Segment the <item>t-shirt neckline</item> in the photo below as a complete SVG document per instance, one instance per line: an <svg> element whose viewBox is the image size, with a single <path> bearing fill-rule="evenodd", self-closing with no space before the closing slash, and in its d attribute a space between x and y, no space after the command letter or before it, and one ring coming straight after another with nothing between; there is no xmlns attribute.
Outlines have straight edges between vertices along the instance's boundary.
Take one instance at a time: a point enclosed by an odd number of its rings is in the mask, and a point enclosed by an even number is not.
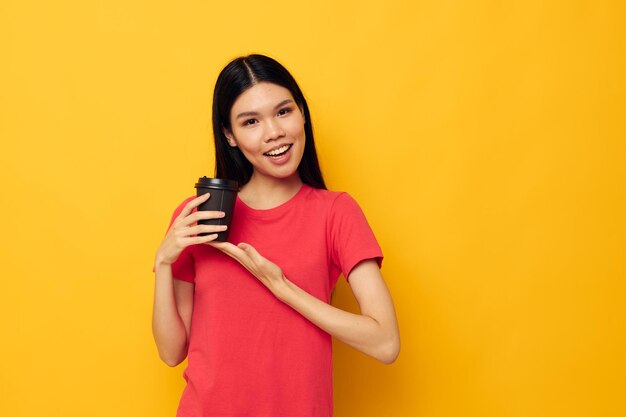
<svg viewBox="0 0 626 417"><path fill-rule="evenodd" d="M286 211L306 194L307 194L311 187L303 183L299 190L290 199L275 207L267 209L255 209L249 206L240 199L238 194L236 200L236 210L240 210L246 213L246 215L261 218L271 218L282 215Z"/></svg>

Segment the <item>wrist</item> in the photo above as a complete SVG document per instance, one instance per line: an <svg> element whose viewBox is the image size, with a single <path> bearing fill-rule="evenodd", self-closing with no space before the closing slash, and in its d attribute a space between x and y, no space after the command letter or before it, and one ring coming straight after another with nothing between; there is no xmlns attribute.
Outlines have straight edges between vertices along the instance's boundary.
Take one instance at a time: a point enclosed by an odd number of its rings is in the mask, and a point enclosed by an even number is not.
<svg viewBox="0 0 626 417"><path fill-rule="evenodd" d="M288 297L292 283L286 278L284 273L281 278L272 283L271 291L278 299L284 302L288 299Z"/></svg>
<svg viewBox="0 0 626 417"><path fill-rule="evenodd" d="M155 257L154 268L155 270L162 267L166 266L171 267L171 262L166 261L162 256L158 255Z"/></svg>

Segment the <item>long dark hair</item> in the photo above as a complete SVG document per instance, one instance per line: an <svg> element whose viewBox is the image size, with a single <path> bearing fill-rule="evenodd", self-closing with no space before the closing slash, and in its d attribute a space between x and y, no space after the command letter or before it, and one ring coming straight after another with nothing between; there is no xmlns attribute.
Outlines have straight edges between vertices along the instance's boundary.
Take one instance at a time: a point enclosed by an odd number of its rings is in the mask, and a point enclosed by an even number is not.
<svg viewBox="0 0 626 417"><path fill-rule="evenodd" d="M326 189L316 153L312 125L312 121L308 106L303 94L292 75L278 61L263 55L253 54L234 59L225 67L219 75L215 85L212 111L216 167L215 174L217 178L237 180L240 187L249 181L253 172L252 164L248 161L238 147L230 147L222 128L231 130L230 115L231 108L239 95L249 88L261 82L269 82L283 87L289 90L296 103L304 111L305 126L305 148L298 170L302 182L315 188Z"/></svg>

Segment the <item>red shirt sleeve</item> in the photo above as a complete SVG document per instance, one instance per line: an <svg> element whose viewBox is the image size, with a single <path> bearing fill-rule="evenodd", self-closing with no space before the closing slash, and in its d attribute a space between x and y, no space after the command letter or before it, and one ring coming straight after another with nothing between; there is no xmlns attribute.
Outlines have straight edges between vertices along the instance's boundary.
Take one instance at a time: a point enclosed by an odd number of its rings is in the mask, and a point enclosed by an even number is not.
<svg viewBox="0 0 626 417"><path fill-rule="evenodd" d="M185 248L181 253L177 259L172 265L172 272L173 278L193 283L195 279L195 271L194 260L192 254L193 245L192 245ZM170 221L166 234L171 227L174 221L182 211L185 205L195 197L190 197L186 199L175 209ZM154 266L153 271L154 273Z"/></svg>
<svg viewBox="0 0 626 417"><path fill-rule="evenodd" d="M347 280L351 271L360 262L367 259L375 259L380 267L382 266L383 254L374 234L357 202L348 193L341 193L332 204L329 220L329 225L332 262L341 270Z"/></svg>

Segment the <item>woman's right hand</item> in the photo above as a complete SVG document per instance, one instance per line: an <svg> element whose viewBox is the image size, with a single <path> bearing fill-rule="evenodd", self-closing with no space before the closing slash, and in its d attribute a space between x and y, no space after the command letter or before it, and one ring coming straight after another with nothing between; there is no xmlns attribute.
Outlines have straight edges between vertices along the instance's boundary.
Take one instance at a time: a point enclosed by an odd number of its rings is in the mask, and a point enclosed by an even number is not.
<svg viewBox="0 0 626 417"><path fill-rule="evenodd" d="M207 193L188 202L172 224L160 246L157 251L156 259L156 263L167 264L172 264L186 247L195 244L210 242L217 238L217 232L225 231L228 227L224 225L205 225L197 224L198 220L205 219L215 219L224 217L225 213L218 211L202 211L194 209L207 200L211 196ZM208 235L202 236L196 236L201 233L209 233Z"/></svg>

